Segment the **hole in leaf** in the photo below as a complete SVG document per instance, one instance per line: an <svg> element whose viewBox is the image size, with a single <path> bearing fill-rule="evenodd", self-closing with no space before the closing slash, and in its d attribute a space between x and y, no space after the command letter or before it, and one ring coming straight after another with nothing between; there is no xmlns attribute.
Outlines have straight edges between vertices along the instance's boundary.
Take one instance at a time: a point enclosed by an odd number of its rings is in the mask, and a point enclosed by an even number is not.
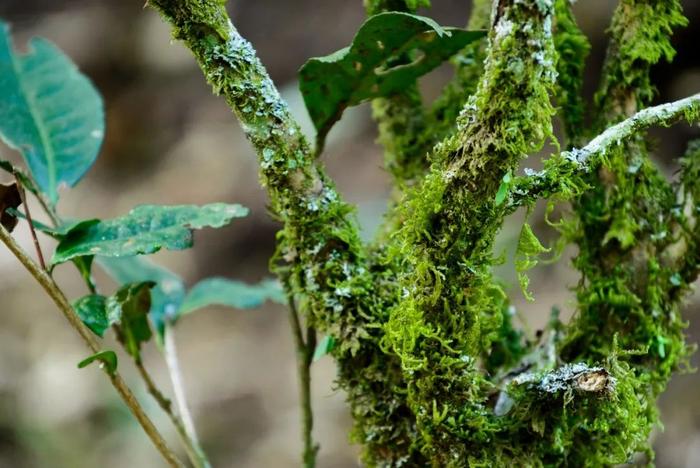
<svg viewBox="0 0 700 468"><path fill-rule="evenodd" d="M415 49L406 54L402 54L399 56L392 56L383 64L375 68L375 74L379 76L390 74L399 70L416 66L422 62L426 58L426 54L423 50ZM407 58L411 61L406 64Z"/></svg>

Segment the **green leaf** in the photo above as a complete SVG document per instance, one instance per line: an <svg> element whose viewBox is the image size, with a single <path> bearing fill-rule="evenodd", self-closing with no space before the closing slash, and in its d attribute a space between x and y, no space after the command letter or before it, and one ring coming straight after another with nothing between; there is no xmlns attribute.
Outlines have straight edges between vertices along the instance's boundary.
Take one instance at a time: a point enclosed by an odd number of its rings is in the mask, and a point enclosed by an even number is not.
<svg viewBox="0 0 700 468"><path fill-rule="evenodd" d="M162 340L166 321L175 319L178 310L185 296L185 287L181 278L174 273L142 257L111 258L105 257L98 257L97 262L111 277L121 284L150 281L156 284L151 291L151 304L149 316L158 334L157 336Z"/></svg>
<svg viewBox="0 0 700 468"><path fill-rule="evenodd" d="M7 231L11 232L17 224L17 218L12 213L22 202L20 193L16 183L13 183L9 185L0 184L0 223Z"/></svg>
<svg viewBox="0 0 700 468"><path fill-rule="evenodd" d="M41 232L54 238L59 241L63 239L71 229L80 224L89 222L96 223L100 220L78 221L70 221L63 220L63 222L60 226L54 227L49 226L32 218L32 224L35 230ZM15 209L10 208L6 211L13 216L19 219L27 220L25 214Z"/></svg>
<svg viewBox="0 0 700 468"><path fill-rule="evenodd" d="M97 288L94 279L92 275L92 265L94 260L94 256L86 256L84 257L77 257L72 259L72 263L73 263L83 279L85 283L91 292L95 292Z"/></svg>
<svg viewBox="0 0 700 468"><path fill-rule="evenodd" d="M371 99L390 95L398 92L415 82L417 78L431 71L468 44L484 36L484 31L468 31L456 28L443 28L429 18L398 12L387 12L370 17L360 28L351 45L328 56L310 59L300 70L300 89L311 118L317 131L317 145L321 148L327 134L332 126L341 116L345 108Z"/></svg>
<svg viewBox="0 0 700 468"><path fill-rule="evenodd" d="M78 368L84 368L92 363L97 360L101 361L102 365L104 365L107 371L111 375L115 375L118 365L118 359L116 354L114 351L106 350L105 351L101 351L85 359L78 364Z"/></svg>
<svg viewBox="0 0 700 468"><path fill-rule="evenodd" d="M216 203L199 207L194 205L167 206L145 205L135 208L126 216L106 221L88 221L75 225L58 244L51 263L56 265L80 256L97 255L105 257L124 257L154 253L163 248L171 250L181 250L191 247L193 243L192 230L207 227L222 227L234 219L248 215L248 209L239 205Z"/></svg>
<svg viewBox="0 0 700 468"><path fill-rule="evenodd" d="M221 305L241 309L248 309L258 307L268 299L279 303L285 303L285 296L278 282L274 280L266 280L254 285L250 285L242 282L229 280L224 278L209 278L198 283L190 290L180 307L177 316L184 315L210 305Z"/></svg>
<svg viewBox="0 0 700 468"><path fill-rule="evenodd" d="M508 195L512 181L512 174L509 170L503 177L495 197L495 205L500 206L506 199Z"/></svg>
<svg viewBox="0 0 700 468"><path fill-rule="evenodd" d="M529 278L526 274L527 271L533 268L537 265L538 261L537 257L543 253L549 252L551 249L545 248L534 234L528 222L524 223L520 233L516 254L516 259L515 264L518 275L519 282L524 296L530 301L534 300L533 296L528 290L529 282Z"/></svg>
<svg viewBox="0 0 700 468"><path fill-rule="evenodd" d="M335 338L331 336L327 335L317 344L315 349L313 357L313 361L317 361L330 352L334 349L335 345Z"/></svg>
<svg viewBox="0 0 700 468"><path fill-rule="evenodd" d="M666 357L666 350L665 345L671 342L670 341L670 340L664 336L660 335L657 335L656 340L657 338L657 351L660 357L663 359Z"/></svg>
<svg viewBox="0 0 700 468"><path fill-rule="evenodd" d="M103 139L104 131L104 113L101 98L91 83L57 47L42 38L31 38L26 55L18 55L13 51L8 25L0 21L0 138L13 148L21 152L37 185L45 193L52 204L58 202L58 189L61 184L75 185L94 163Z"/></svg>
<svg viewBox="0 0 700 468"><path fill-rule="evenodd" d="M73 307L75 311L84 324L100 337L104 337L104 333L112 324L107 316L106 305L107 300L104 296L93 294L81 298L74 302Z"/></svg>
<svg viewBox="0 0 700 468"><path fill-rule="evenodd" d="M151 306L151 300L150 289L156 285L152 281L125 285L106 301L106 313L109 323L117 324L117 338L124 345L125 349L135 360L140 361L140 352L141 344L150 340L152 334L147 315Z"/></svg>

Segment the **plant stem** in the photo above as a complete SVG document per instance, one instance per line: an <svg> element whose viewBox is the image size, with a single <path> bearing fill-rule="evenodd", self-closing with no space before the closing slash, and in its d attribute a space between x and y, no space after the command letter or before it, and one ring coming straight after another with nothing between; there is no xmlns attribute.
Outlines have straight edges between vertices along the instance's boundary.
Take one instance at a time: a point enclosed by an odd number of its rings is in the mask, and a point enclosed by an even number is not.
<svg viewBox="0 0 700 468"><path fill-rule="evenodd" d="M182 431L181 435L186 445L189 445L188 452L192 450L191 460L197 468L209 468L211 465L206 455L199 442L195 427L193 418L189 409L178 358L176 345L175 341L174 330L170 324L166 323L164 333L164 355L171 380L176 403L178 408L179 418L173 417L173 422L178 429L178 432ZM165 411L170 415L173 414L169 411Z"/></svg>
<svg viewBox="0 0 700 468"><path fill-rule="evenodd" d="M148 392L156 401L160 407L167 415L176 429L190 460L196 468L210 468L211 465L207 458L205 453L199 445L196 434L189 435L182 420L178 415L173 412L171 400L164 395L157 386L141 360L135 360L135 364L141 377L145 384Z"/></svg>
<svg viewBox="0 0 700 468"><path fill-rule="evenodd" d="M16 257L47 293L73 328L76 330L92 353L98 353L101 349L99 344L75 313L71 305L52 277L32 259L27 254L4 227L0 226L0 239ZM110 374L107 369L103 368L117 392L165 460L170 466L178 468L184 466L178 459L168 446L160 433L143 409L131 390L118 372Z"/></svg>
<svg viewBox="0 0 700 468"><path fill-rule="evenodd" d="M162 393L153 380L140 359L135 359L134 362L139 373L146 386L148 393L155 399L159 406L166 414L176 429L178 434L190 460L196 468L208 468L211 466L205 453L199 443L192 424L192 431L188 433L184 423L172 410L172 402ZM61 220L55 211L48 205L40 194L37 194L37 198L55 228L61 224ZM38 244L22 187L18 178L18 187L23 198L23 203L27 211L25 213L35 240L35 244ZM87 285L93 294L97 293L93 286L89 281ZM46 270L41 252L37 247L42 264L42 267ZM169 366L169 372L173 372ZM175 381L171 374L171 380ZM187 408L185 403L184 407Z"/></svg>
<svg viewBox="0 0 700 468"><path fill-rule="evenodd" d="M16 173L15 178L18 190L24 209L25 215L27 219L30 231L39 262L43 270L47 271L46 263L34 227L30 210L27 201L26 193L19 177Z"/></svg>
<svg viewBox="0 0 700 468"><path fill-rule="evenodd" d="M313 441L313 412L311 398L311 366L313 359L313 355L316 344L316 330L312 327L307 327L307 335L305 341L298 311L292 293L288 297L288 306L290 314L290 319L297 352L298 372L300 388L300 406L302 413L301 418L303 435L302 435L304 447L302 459L305 468L314 468L316 464L316 457L320 447Z"/></svg>

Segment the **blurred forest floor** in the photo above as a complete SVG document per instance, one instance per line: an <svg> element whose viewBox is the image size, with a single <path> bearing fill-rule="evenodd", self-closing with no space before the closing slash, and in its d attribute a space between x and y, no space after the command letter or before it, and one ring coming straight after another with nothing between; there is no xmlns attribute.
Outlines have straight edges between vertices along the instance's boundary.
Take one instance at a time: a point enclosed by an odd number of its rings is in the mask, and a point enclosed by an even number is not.
<svg viewBox="0 0 700 468"><path fill-rule="evenodd" d="M64 193L63 214L67 217L109 217L122 214L138 203L174 204L222 201L242 203L252 209L252 215L222 230L198 232L193 251L157 254L156 260L178 272L191 284L206 276L219 275L252 281L268 276L267 263L278 227L266 214L266 195L257 182L256 158L222 99L214 97L188 53L170 39L168 29L151 10L143 8L143 0L0 0L0 18L12 23L18 48L23 48L31 35L45 36L66 51L95 82L105 99L108 135L99 161L78 189ZM8 253L0 252L0 467L162 467L161 460L99 372L75 368L87 352L51 304ZM215 308L184 318L177 327L177 338L188 391L201 438L216 467L298 467L300 443L293 344L283 307L270 305L260 310L240 312ZM295 113L311 131L295 81L297 69L311 56L325 55L347 45L365 17L360 0L229 0L229 10L240 32L252 42ZM359 205L359 216L368 237L379 221L389 193L389 177L381 167L382 151L375 143L376 133L366 105L347 113L331 135L326 162L348 200ZM700 467L700 373L676 376L660 402L666 430L655 435L658 467ZM357 466L357 448L347 443L349 420L342 393L333 388L334 366L328 357L314 364L314 402L321 468ZM673 65L660 64L654 71L659 103L700 91L700 61L696 42L700 34L700 0L684 0L691 24L673 38L679 53ZM536 302L526 304L518 290L511 265L498 270L512 286L512 298L532 329L542 325L554 304L570 315L572 296L568 288L578 281L566 258L558 264L536 268L531 275ZM576 6L579 21L594 45L585 89L592 95L605 50L605 30L616 2L609 0L580 0ZM659 163L671 178L688 139L700 136L697 128L680 126L653 132ZM435 0L429 15L443 24L458 26L465 24L471 3L460 0ZM125 373L175 447L177 439L133 372ZM451 74L446 65L422 80L426 101L436 96ZM512 216L499 241L511 261L522 214ZM700 341L700 298L696 295L686 308L691 341ZM169 391L167 375L158 353L151 344L144 358L160 384ZM58 269L58 280L74 298L85 294L78 277L68 268ZM25 228L16 231L25 246L31 244ZM553 241L554 233L538 225L540 236ZM17 158L8 148L0 147L1 157ZM106 290L112 286L107 278L97 275Z"/></svg>

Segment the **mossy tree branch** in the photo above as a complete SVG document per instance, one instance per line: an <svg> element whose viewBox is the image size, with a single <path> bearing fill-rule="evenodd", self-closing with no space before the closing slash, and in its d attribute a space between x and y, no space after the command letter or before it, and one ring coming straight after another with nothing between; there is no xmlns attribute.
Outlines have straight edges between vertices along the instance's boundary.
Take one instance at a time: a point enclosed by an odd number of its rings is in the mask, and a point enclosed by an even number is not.
<svg viewBox="0 0 700 468"><path fill-rule="evenodd" d="M474 93L483 70L486 53L486 41L479 41L468 46L451 59L456 74L429 109L424 108L417 84L411 87L402 94L383 99L378 99L373 102L374 117L379 127L379 140L385 150L385 166L393 174L395 182L394 199L389 209L372 249L380 257L378 261L383 263L386 256L382 251L386 244L387 236L403 223L402 215L399 205L406 190L420 181L428 171L430 164L430 152L437 143L455 132L457 119L469 97ZM490 29L490 13L492 0L476 0L473 4L467 29L471 30ZM387 2L377 2L374 7L388 8ZM377 10L368 10L368 14L375 14Z"/></svg>
<svg viewBox="0 0 700 468"><path fill-rule="evenodd" d="M644 138L636 134L607 152L604 166L584 179L591 188L575 200L574 209L580 227L573 238L581 250L574 263L586 279L578 290L579 312L572 324L570 336L563 345L562 353L572 359L599 359L610 353L610 343L602 343L600 331L621 332L620 345L624 348L646 346L650 350L647 355L630 357L633 367L648 374L651 387L656 395L664 388L672 371L682 363L688 352L683 337L683 326L678 314L681 285L676 285L675 271L663 264L661 253L673 242L670 228L683 220L676 209L677 198L672 187L651 160ZM655 92L649 76L651 67L662 58L670 60L674 54L670 39L674 27L686 24L679 1L637 0L621 0L613 18L609 45L600 88L596 96L596 121L593 129L599 131L628 117L649 104ZM679 102L689 104L686 119L697 119L698 109L696 96Z"/></svg>
<svg viewBox="0 0 700 468"><path fill-rule="evenodd" d="M560 115L563 122L568 149L581 144L585 129L585 120L586 104L582 95L585 62L591 47L588 40L578 27L572 9L573 2L569 0L555 0L555 12L554 41L557 54L557 71L556 100L561 109Z"/></svg>
<svg viewBox="0 0 700 468"><path fill-rule="evenodd" d="M653 398L686 353L676 304L688 285L674 286L677 271L663 265L660 254L675 242L659 235L677 201L672 187L662 179L647 157L639 132L653 125L667 125L679 119L697 120L697 96L641 112L624 120L649 102L647 69L661 56L669 56L667 36L671 26L683 23L675 1L623 0L614 21L612 42L597 108L606 121L594 129L601 134L580 150L571 150L549 160L543 173L512 179L523 157L540 149L551 134L552 93L566 110L569 139L577 143L591 132L581 128L584 111L578 92L586 45L566 4L558 0L495 0L488 48L471 51L478 60L460 62L461 71L441 104L409 121L404 118L420 104L417 92L378 101L376 113L398 186L409 186L399 210L389 216L388 235L368 255L359 240L351 208L340 200L252 49L231 24L219 0L151 0L151 4L173 25L174 36L186 42L215 91L224 96L259 154L262 180L269 192L274 212L284 223L274 264L310 327L337 339L338 385L347 391L355 423L353 438L364 445L363 461L372 466L478 466L515 460L530 465L606 465L626 462L634 452L647 450L646 436L656 419ZM502 340L508 300L492 273L494 237L514 207L551 196L575 197L576 222L569 231L582 250L576 263L585 276L577 293L581 309L545 365L531 370L515 369L528 355L483 368L480 361L490 362L493 340ZM304 342L300 317L293 314L303 379L308 379L308 339ZM368 11L417 8L426 2L367 0ZM424 126L440 142L426 159L420 134ZM511 399L510 410L496 415L492 399L499 393ZM696 185L684 178L683 200L696 200ZM689 216L674 220L684 233L696 229ZM485 21L489 5L479 0L474 21ZM622 223L628 219L642 226L638 241ZM307 420L306 453L316 453ZM482 76L472 91L462 78ZM686 174L695 172L695 157L687 157ZM517 375L506 386L502 375Z"/></svg>
<svg viewBox="0 0 700 468"><path fill-rule="evenodd" d="M285 227L279 232L275 269L288 283L290 290L298 297L308 325L334 337L338 345L333 352L339 364L339 385L347 391L356 423L354 438L365 443L366 459L400 460L411 450L412 423L403 417L405 412L395 393L394 377L402 376L380 350L381 324L392 297L374 294L375 281L385 281L386 277L377 279L371 274L359 236L352 208L342 201L333 185L315 160L312 152L250 44L240 36L230 21L222 2L215 0L151 0L149 5L155 8L173 28L174 37L183 41L192 52L215 92L223 96L236 115L259 156L261 178L269 193L273 213L283 221Z"/></svg>
<svg viewBox="0 0 700 468"><path fill-rule="evenodd" d="M431 146L431 140L425 138L427 129L425 112L417 82L414 82L401 92L390 97L374 99L372 103L373 117L378 124L379 134L379 141L385 149L385 166L394 177L398 186L414 183L416 178L424 173L427 167L427 160L426 156ZM382 0L378 1L365 2L366 10L368 16L388 11L414 12L416 7L405 1ZM406 57L407 63L411 60Z"/></svg>
<svg viewBox="0 0 700 468"><path fill-rule="evenodd" d="M683 211L685 217L684 222L678 224L674 233L677 241L669 246L662 254L662 258L665 264L676 268L684 281L690 284L698 277L700 266L700 140L695 140L689 144L686 152L681 161L682 170L680 183L677 191L679 206Z"/></svg>
<svg viewBox="0 0 700 468"><path fill-rule="evenodd" d="M637 137L650 128L657 126L666 127L683 120L691 124L700 120L700 93L680 100L644 109L627 119L608 128L582 148L575 148L555 156L545 162L545 167L541 172L515 178L513 185L509 211L513 211L517 207L530 204L539 199L558 197L569 199L584 192L586 188L585 176L596 171L606 162L608 157L616 148ZM688 169L684 169L683 173L692 173L692 168L689 162ZM691 156L688 160L693 161Z"/></svg>
<svg viewBox="0 0 700 468"><path fill-rule="evenodd" d="M452 58L451 62L454 68L455 74L431 107L428 115L430 132L435 143L454 132L456 122L468 99L476 90L479 79L483 73L487 47L485 41L480 41L469 45ZM467 26L468 30L487 30L491 28L491 11L493 0L474 0Z"/></svg>
<svg viewBox="0 0 700 468"><path fill-rule="evenodd" d="M502 1L498 4L500 15L489 36L490 44L483 77L461 116L457 133L436 147L430 172L419 186L409 194L403 217L405 223L397 233L394 256L403 259L400 285L405 292L401 301L393 308L386 328L385 345L400 357L409 382L408 400L425 443L422 451L436 465L445 466L469 456L476 440L464 432L463 424L488 427L489 411L485 408L487 381L476 366L476 358L483 352L487 353L501 321L504 295L491 273L493 241L505 214L504 207L496 204L496 194L505 175L515 170L523 156L540 148L551 131L552 107L548 99L555 75L551 23L553 12L551 2ZM523 43L532 44L527 49L516 46Z"/></svg>

